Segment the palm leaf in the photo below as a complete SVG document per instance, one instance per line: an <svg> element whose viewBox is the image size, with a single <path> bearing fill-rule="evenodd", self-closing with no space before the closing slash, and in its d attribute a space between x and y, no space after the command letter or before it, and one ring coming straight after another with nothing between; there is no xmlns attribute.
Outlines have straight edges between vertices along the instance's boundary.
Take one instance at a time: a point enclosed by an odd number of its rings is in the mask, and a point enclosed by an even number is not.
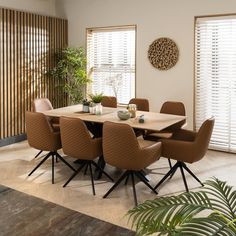
<svg viewBox="0 0 236 236"><path fill-rule="evenodd" d="M227 186L226 182L221 181L216 178L207 181L201 191L197 192L192 192L180 194L179 196L163 197L153 200L149 200L128 211L129 216L129 220L132 219L132 227L136 227L137 233L141 235L149 235L159 231L159 235L192 236L214 236L212 235L227 236L236 235L236 191L233 191L231 186ZM211 212L205 217L199 217L199 214L207 210Z"/></svg>
<svg viewBox="0 0 236 236"><path fill-rule="evenodd" d="M205 184L206 184L205 191L209 197L210 200L212 204L213 209L220 212L222 214L230 220L236 219L236 191L234 190L233 192L232 187L232 186L227 185L226 182L221 181L216 178L212 178L211 180L207 180Z"/></svg>
<svg viewBox="0 0 236 236"><path fill-rule="evenodd" d="M128 213L132 219L132 227L136 227L137 232L143 235L147 234L150 232L155 232L159 231L171 234L171 233L175 232L176 227L179 226L185 222L188 222L194 216L203 211L207 209L212 209L211 203L204 192L200 191L201 192L194 193L196 192L184 193L178 196L164 197L159 198L151 201L147 201L130 210Z"/></svg>
<svg viewBox="0 0 236 236"><path fill-rule="evenodd" d="M177 231L179 231L174 235L179 236L191 236L189 235L196 236L201 236L199 235L206 236L210 236L214 235L221 236L235 236L235 230L228 225L227 221L216 215L210 215L209 217L203 218L195 218L191 220L191 222L184 223Z"/></svg>

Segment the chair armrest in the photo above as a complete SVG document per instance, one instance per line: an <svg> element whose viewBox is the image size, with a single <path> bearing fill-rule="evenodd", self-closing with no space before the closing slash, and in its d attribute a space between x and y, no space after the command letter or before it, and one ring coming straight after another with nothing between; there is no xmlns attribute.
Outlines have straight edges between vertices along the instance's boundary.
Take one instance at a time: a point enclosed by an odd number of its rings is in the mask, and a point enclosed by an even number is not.
<svg viewBox="0 0 236 236"><path fill-rule="evenodd" d="M102 138L100 137L98 138L91 138L91 144L92 142L91 148L93 152L94 157L95 156L99 156L102 155Z"/></svg>
<svg viewBox="0 0 236 236"><path fill-rule="evenodd" d="M162 156L168 158L180 161L191 163L193 162L196 152L194 142L177 140L169 139L163 139L161 140L162 144Z"/></svg>
<svg viewBox="0 0 236 236"><path fill-rule="evenodd" d="M175 132L174 133L172 139L179 140L187 141L191 141L191 142L195 140L197 133L197 132L189 130L183 129L181 129Z"/></svg>
<svg viewBox="0 0 236 236"><path fill-rule="evenodd" d="M143 148L141 148L140 154L142 163L143 161L144 168L148 166L159 159L161 155L161 153L162 145L160 141L149 146L147 146Z"/></svg>

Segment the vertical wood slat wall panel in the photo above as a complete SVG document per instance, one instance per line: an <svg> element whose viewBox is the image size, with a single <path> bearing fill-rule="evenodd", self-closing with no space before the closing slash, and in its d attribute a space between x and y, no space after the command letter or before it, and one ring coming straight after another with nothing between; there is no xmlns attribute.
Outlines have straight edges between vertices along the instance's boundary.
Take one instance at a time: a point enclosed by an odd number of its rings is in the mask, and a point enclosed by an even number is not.
<svg viewBox="0 0 236 236"><path fill-rule="evenodd" d="M55 64L53 56L56 50L64 48L68 43L68 27L67 20L17 11L8 9L0 8L0 139L11 137L25 133L25 111L30 110L33 99L41 97L48 97L51 101L54 107L66 106L67 98L61 99L58 83L54 78L47 78L45 72Z"/></svg>

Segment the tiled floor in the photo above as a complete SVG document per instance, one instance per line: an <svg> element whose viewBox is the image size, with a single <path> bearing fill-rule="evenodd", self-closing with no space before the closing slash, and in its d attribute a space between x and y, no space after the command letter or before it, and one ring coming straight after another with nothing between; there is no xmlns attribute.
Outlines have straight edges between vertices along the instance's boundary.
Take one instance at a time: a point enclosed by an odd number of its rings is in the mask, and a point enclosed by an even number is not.
<svg viewBox="0 0 236 236"><path fill-rule="evenodd" d="M34 160L34 156L38 151L29 147L27 141L0 148L0 183L6 186L55 203L80 212L123 227L129 228L125 215L129 209L134 206L131 184L125 186L123 184L106 199L101 198L104 194L113 184L104 177L100 180L95 182L96 192L96 196L92 195L91 185L89 176L82 173L65 188L62 188L62 186L72 173L71 170L60 162L56 164L55 184L51 185L51 162L49 161L40 168L30 177L27 176L31 169L39 162L40 158ZM200 161L194 164L189 166L198 177L203 181L212 176L215 176L222 180L227 180L230 185L236 186L236 155L213 151L208 151L206 157ZM179 171L174 177L160 188L158 196L152 193L144 184L140 183L136 184L137 189L138 201L141 202L147 199L153 199L157 197L172 194L176 194L184 191L184 187ZM151 178L150 184L155 185L160 179L169 169L167 160L162 158L147 169ZM198 188L198 184L191 176L187 175L187 179L190 189L194 190ZM121 171L109 166L106 169L110 175L117 178ZM67 157L67 160L73 164L73 159Z"/></svg>

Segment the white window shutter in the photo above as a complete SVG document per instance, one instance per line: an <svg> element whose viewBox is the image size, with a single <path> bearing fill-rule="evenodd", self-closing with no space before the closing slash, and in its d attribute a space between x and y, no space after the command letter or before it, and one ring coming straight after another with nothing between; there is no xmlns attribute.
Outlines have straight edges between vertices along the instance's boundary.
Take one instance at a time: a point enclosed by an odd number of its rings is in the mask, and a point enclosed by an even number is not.
<svg viewBox="0 0 236 236"><path fill-rule="evenodd" d="M87 49L88 71L91 74L92 82L88 89L88 93L102 93L108 96L116 96L119 103L128 103L131 98L135 97L135 26L128 26L130 27L108 28L101 28L89 29L87 33Z"/></svg>
<svg viewBox="0 0 236 236"><path fill-rule="evenodd" d="M210 144L210 147L214 149L232 152L236 152L236 17L216 17L212 18L197 18L195 32L195 122L197 130L200 127L203 121L213 115L215 118L215 124Z"/></svg>

